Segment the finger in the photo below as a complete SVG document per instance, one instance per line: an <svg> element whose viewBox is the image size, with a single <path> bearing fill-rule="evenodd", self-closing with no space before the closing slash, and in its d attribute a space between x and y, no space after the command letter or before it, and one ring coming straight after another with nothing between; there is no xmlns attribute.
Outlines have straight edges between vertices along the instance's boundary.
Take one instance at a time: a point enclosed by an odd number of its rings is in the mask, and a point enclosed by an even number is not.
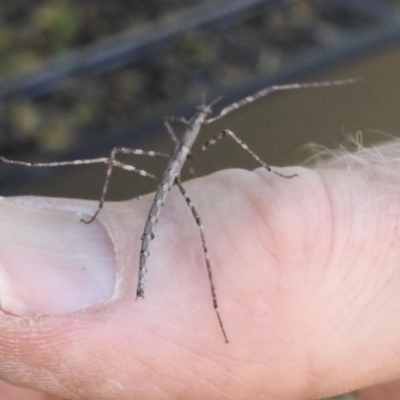
<svg viewBox="0 0 400 400"><path fill-rule="evenodd" d="M385 383L369 388L362 390L357 393L359 400L396 400L400 398L400 380Z"/></svg>
<svg viewBox="0 0 400 400"><path fill-rule="evenodd" d="M11 382L67 398L109 399L124 398L189 397L196 393L208 398L317 398L366 386L395 377L398 373L395 352L399 328L395 317L398 313L398 254L396 185L388 185L381 165L377 171L349 171L336 168L315 172L303 169L289 169L300 177L287 180L263 172L229 171L191 182L187 187L203 219L215 278L220 309L231 343L224 345L212 308L199 235L183 200L173 191L161 218L151 250L146 300L134 302L136 271L141 231L150 199L110 205L88 233L77 231L71 220L84 211L88 212L88 203L33 200L20 200L23 204L0 203L1 218L6 229L1 236L8 238L8 225L20 225L24 242L15 234L19 247L3 241L0 245L8 251L4 281L18 293L27 291L29 279L11 280L8 260L23 254L19 274L45 262L35 263L29 249L40 249L40 261L50 254L53 258L48 272L70 277L68 255L72 266L79 258L81 270L93 272L92 256L82 242L97 246L100 253L94 264L99 268L101 296L84 297L87 287L70 279L70 286L59 285L55 291L45 287L41 294L53 293L47 300L29 305L29 297L0 299L5 313L0 316L0 353L4 364L0 366L1 375ZM31 238L51 238L50 242L30 242ZM49 306L56 292L59 306ZM53 240L62 231L62 239ZM69 303L75 296L81 301ZM22 290L15 289L22 281Z"/></svg>
<svg viewBox="0 0 400 400"><path fill-rule="evenodd" d="M22 388L17 387L6 382L0 380L0 398L3 400L61 400L58 398L28 389Z"/></svg>
<svg viewBox="0 0 400 400"><path fill-rule="evenodd" d="M287 357L292 358L293 346L284 340L275 353L269 349L287 328L291 330L293 314L282 302L285 297L279 284L280 276L294 277L282 272L278 255L287 253L292 228L304 224L293 213L292 205L303 207L301 202L293 203L286 188L277 180L251 173L235 171L215 175L211 180L190 184L187 190L197 198L207 231L221 312L232 345L225 345L214 315L198 230L183 199L174 190L164 210L165 218L160 220L151 252L145 301L135 301L136 268L144 216L149 204L149 199L107 207L100 220L89 227L76 223L88 206L78 202L64 203L25 199L16 203L3 203L2 225L5 249L10 249L5 264L15 256L20 260L18 271L28 275L12 281L15 263L5 275L14 291L7 291L1 302L5 311L22 317L4 316L1 332L3 345L2 358L8 360L9 369L0 371L12 383L29 387L66 398L149 398L159 396L160 392L189 397L197 385L197 377L212 384L202 386L203 395L209 398L219 397L225 380L231 382L227 397L245 389L246 397L268 389L271 399L283 388L270 384L284 373L294 385L285 387L284 392L297 395L305 389L302 382L305 373L301 353L294 357L294 369L287 371ZM77 269L80 275L96 271L101 275L112 269L115 273L115 290L109 294L111 300L94 296L89 308L85 294L93 290L81 285L82 278L74 279ZM269 385L254 385L260 376L265 376ZM98 250L88 254L86 244L97 244ZM60 213L43 209L61 210L66 204L69 212ZM9 237L18 239L18 246L8 243ZM28 283L38 276L37 289ZM248 376L254 388L241 378ZM49 269L36 274L37 267ZM54 280L57 284L40 287ZM56 258L46 263L48 255ZM12 293L24 294L16 299ZM10 236L11 227L18 231ZM259 353L251 362L249 356ZM253 361L261 367L255 370ZM267 188L259 193L260 185ZM54 274L50 280L45 276Z"/></svg>

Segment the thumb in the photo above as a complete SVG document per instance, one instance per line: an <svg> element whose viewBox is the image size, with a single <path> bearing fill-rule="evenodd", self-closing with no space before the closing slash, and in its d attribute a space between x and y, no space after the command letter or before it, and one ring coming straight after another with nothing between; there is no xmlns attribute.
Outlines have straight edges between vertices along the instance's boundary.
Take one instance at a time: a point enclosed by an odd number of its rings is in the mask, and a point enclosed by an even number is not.
<svg viewBox="0 0 400 400"><path fill-rule="evenodd" d="M335 161L315 171L295 167L284 174L298 173L296 178L284 179L263 170L252 172L237 170L224 171L186 184L204 222L221 314L231 343L224 344L212 307L198 230L179 192L173 189L163 210L151 248L146 299L135 301L136 276L141 235L151 198L121 203L110 203L92 225L79 223L80 218L93 212L97 205L88 202L27 198L0 202L0 217L5 230L0 233L1 275L0 302L0 376L10 383L68 399L224 398L312 399L369 386L398 378L397 351L400 325L396 323L399 309L398 182L398 156L393 156L393 146L387 146L371 161L361 155L348 157L348 163Z"/></svg>
<svg viewBox="0 0 400 400"><path fill-rule="evenodd" d="M95 207L91 202L25 197L0 201L0 293L1 319L0 340L1 376L16 385L56 394L64 398L70 398L71 393L80 393L80 388L75 385L81 380L91 380L80 368L70 368L73 363L91 353L94 358L97 352L98 340L91 342L89 334L86 344L75 340L79 330L85 331L91 323L91 330L99 323L102 313L96 314L96 307L111 302L115 295L118 277L114 249L109 236L99 222L87 225L80 222L80 217ZM3 383L0 387L1 399L48 399L46 395L15 388ZM74 388L69 386L71 372L75 375ZM86 364L88 369L95 363L93 359ZM92 310L91 317L86 314L88 309Z"/></svg>
<svg viewBox="0 0 400 400"><path fill-rule="evenodd" d="M98 205L93 202L25 197L0 201L0 307L0 376L9 383L65 399L122 399L158 397L172 386L174 394L178 388L170 383L179 371L187 373L189 350L181 350L202 330L196 346L211 342L210 350L224 345L213 311L200 246L194 258L190 246L186 249L185 242L191 242L198 233L178 192L174 190L164 211L167 216L177 214L176 209L183 208L185 217L182 224L171 223L168 218L160 222L157 235L159 240L153 243L150 274L145 300L135 301L137 269L141 233L151 198L121 203L110 203L92 224L82 224L80 219L91 215ZM178 232L185 231L179 252L182 261L176 262L172 255L178 249L164 246L170 237L180 237ZM202 267L190 268L187 264L198 262ZM211 319L210 331L201 327ZM172 359L175 370L166 369ZM166 376L160 381L160 374Z"/></svg>

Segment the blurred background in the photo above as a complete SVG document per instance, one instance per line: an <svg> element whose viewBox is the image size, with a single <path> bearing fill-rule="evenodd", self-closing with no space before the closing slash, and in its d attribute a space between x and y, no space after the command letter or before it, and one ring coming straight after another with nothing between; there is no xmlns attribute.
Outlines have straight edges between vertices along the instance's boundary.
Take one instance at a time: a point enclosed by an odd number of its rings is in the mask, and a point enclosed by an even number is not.
<svg viewBox="0 0 400 400"><path fill-rule="evenodd" d="M363 77L358 84L325 89L303 90L278 93L244 108L204 130L198 141L198 146L224 127L234 131L267 162L273 165L286 165L300 162L309 156L301 147L310 142L336 147L350 135L362 130L365 143L386 140L386 136L377 132L395 135L400 132L399 105L400 17L398 1L380 0L247 0L175 0L165 1L115 0L16 0L0 3L0 153L6 157L28 161L49 161L106 156L115 145L172 152L173 145L162 127L162 115L190 116L204 94L209 101L219 96L225 96L215 110L270 84L354 77ZM31 194L98 199L104 178L104 166L39 169L1 165L0 170L0 187L2 195ZM196 155L193 164L198 177L228 167L255 168L254 160L227 139L203 154ZM122 171L115 174L109 193L108 199L125 199L155 190L155 182ZM167 161L143 157L135 157L125 161L160 175Z"/></svg>
<svg viewBox="0 0 400 400"><path fill-rule="evenodd" d="M358 84L322 89L280 92L248 106L205 128L198 140L197 147L224 128L232 129L269 164L282 166L301 162L308 157L303 145L312 142L334 148L346 142L347 137L362 131L365 145L385 140L400 133L400 2L395 0L171 0L167 1L155 0L14 0L0 3L0 155L14 159L39 162L80 159L108 155L112 147L123 146L171 152L174 146L162 126L163 115L190 116L205 96L208 101L224 95L216 110L266 86L282 83L362 77ZM2 195L28 194L99 199L106 169L104 165L46 169L0 165L0 189ZM203 154L194 153L193 165L198 176L229 167L256 168L255 161L227 139ZM155 190L157 183L123 171L116 171L108 195L111 200L126 199ZM163 172L167 160L141 157L123 160L159 175ZM183 130L177 125L177 135Z"/></svg>

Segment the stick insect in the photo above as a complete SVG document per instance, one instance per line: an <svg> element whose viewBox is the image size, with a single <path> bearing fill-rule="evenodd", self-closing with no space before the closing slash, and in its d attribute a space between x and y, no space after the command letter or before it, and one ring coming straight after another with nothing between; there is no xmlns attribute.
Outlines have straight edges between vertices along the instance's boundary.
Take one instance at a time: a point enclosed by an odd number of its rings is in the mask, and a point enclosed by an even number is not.
<svg viewBox="0 0 400 400"><path fill-rule="evenodd" d="M208 277L213 307L225 342L230 343L219 311L215 286L203 226L199 215L190 198L186 192L180 180L180 173L188 158L202 127L220 119L242 107L274 92L300 89L329 87L354 83L356 79L339 80L305 83L299 83L270 86L222 109L219 113L212 117L212 108L216 101L207 105L203 102L191 119L187 120L183 118L166 118L164 122L165 126L175 143L175 149L172 155L159 152L125 148L114 148L109 157L69 161L44 163L33 163L8 159L0 156L0 161L5 163L33 167L57 167L69 165L81 165L102 163L107 165L106 177L97 209L90 219L81 221L91 223L97 216L103 207L112 171L114 167L133 172L145 177L156 179L154 175L131 165L120 162L116 159L118 154L127 154L166 157L170 160L158 186L147 218L141 240L137 289L135 298L144 298L147 268L147 261L150 254L149 249L162 208L172 187L176 185L182 194L199 228L204 256ZM203 151L223 138L229 136L254 158L258 163L272 173L284 178L291 178L295 175L287 176L275 171L267 164L240 139L231 130L225 129L203 145ZM187 127L180 140L175 134L170 123L174 121L183 122Z"/></svg>

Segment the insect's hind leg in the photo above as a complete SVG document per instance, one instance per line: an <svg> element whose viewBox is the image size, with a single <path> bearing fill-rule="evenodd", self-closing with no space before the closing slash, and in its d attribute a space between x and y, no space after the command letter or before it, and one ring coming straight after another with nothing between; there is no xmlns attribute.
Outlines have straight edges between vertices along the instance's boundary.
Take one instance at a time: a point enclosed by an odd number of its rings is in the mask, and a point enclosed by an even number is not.
<svg viewBox="0 0 400 400"><path fill-rule="evenodd" d="M232 138L238 145L255 159L258 163L269 171L281 177L288 178L292 178L298 175L297 174L287 175L282 174L274 170L257 155L254 151L249 148L247 144L242 141L235 133L228 129L225 129L208 141L202 146L201 151L205 151L211 146L215 144L220 140L226 137Z"/></svg>
<svg viewBox="0 0 400 400"><path fill-rule="evenodd" d="M199 215L190 198L178 177L177 179L176 177L175 182L189 207L197 225L199 228L201 239L203 251L205 259L208 276L211 292L213 305L225 342L229 344L229 341L219 312L217 298L216 293L210 261L204 233L204 229Z"/></svg>

